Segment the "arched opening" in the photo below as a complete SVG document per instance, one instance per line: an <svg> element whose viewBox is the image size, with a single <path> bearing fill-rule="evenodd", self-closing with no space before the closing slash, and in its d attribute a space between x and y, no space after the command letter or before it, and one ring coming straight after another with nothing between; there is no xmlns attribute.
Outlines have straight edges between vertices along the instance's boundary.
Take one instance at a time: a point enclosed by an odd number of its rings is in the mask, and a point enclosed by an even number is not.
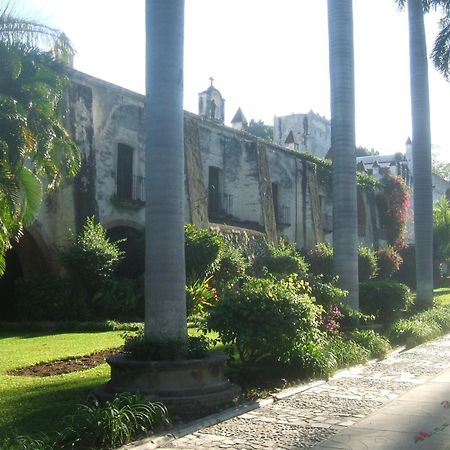
<svg viewBox="0 0 450 450"><path fill-rule="evenodd" d="M115 275L120 278L137 279L144 274L145 268L145 239L144 232L131 227L122 225L112 227L107 230L107 236L113 241L123 240L118 243L119 248L125 253L124 257L115 271Z"/></svg>
<svg viewBox="0 0 450 450"><path fill-rule="evenodd" d="M6 254L6 269L4 274L0 279L0 316L1 320L17 320L17 308L16 308L18 297L17 280L24 277L30 277L37 274L50 273L48 261L45 257L42 250L29 231L25 231L19 242L14 242L12 247Z"/></svg>

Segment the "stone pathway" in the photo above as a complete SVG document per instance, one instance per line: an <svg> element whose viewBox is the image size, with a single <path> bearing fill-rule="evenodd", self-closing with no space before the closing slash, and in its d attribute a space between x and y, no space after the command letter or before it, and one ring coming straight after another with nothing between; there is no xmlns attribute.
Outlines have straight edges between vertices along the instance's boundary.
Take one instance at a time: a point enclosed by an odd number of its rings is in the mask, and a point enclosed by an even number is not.
<svg viewBox="0 0 450 450"><path fill-rule="evenodd" d="M312 448L355 424L406 392L431 380L446 369L450 368L450 335L405 352L395 352L386 359L340 372L327 382L315 383L303 390L292 395L278 395L261 407L205 428L205 421L193 425L163 438L150 440L132 448L145 449L157 448L164 449L226 449L249 450L269 449L288 450ZM209 417L209 423L213 423L215 417ZM442 400L450 400L450 391L448 397ZM220 420L219 414L215 421Z"/></svg>

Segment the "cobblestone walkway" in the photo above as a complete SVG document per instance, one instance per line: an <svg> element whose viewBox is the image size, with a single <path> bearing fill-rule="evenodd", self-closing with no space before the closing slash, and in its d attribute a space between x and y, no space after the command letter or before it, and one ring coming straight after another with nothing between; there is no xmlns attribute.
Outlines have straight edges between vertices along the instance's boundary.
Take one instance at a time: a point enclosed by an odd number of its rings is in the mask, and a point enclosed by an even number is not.
<svg viewBox="0 0 450 450"><path fill-rule="evenodd" d="M296 449L311 448L345 428L351 426L375 410L407 391L425 382L450 367L450 335L405 352L392 353L388 358L342 372L325 383L315 385L304 391L282 399L276 399L270 404L212 426L199 430L158 447L168 449L232 449L247 450L272 449ZM156 448L144 446L139 448Z"/></svg>

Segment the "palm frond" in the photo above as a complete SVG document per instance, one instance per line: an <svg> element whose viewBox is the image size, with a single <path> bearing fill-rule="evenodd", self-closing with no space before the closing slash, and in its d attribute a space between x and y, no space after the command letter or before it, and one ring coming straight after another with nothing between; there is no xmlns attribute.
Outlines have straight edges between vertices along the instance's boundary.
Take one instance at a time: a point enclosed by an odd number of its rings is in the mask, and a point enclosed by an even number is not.
<svg viewBox="0 0 450 450"><path fill-rule="evenodd" d="M440 24L440 30L437 36L431 53L431 57L434 65L439 72L441 72L445 79L449 80L450 72L450 9L445 16L441 19Z"/></svg>
<svg viewBox="0 0 450 450"><path fill-rule="evenodd" d="M42 183L38 177L26 167L23 166L19 174L21 185L21 190L23 205L22 218L21 222L25 225L30 224L37 215L42 201Z"/></svg>
<svg viewBox="0 0 450 450"><path fill-rule="evenodd" d="M32 20L20 17L13 12L9 2L0 13L0 41L10 44L21 44L30 48L38 48L44 51L50 52L57 57L66 61L76 53L72 44L66 35L59 30Z"/></svg>

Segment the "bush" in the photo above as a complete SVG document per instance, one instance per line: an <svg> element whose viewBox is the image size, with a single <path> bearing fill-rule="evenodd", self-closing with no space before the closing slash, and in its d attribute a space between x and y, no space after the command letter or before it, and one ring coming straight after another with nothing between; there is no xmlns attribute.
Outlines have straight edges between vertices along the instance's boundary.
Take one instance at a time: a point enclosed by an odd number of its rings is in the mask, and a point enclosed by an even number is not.
<svg viewBox="0 0 450 450"><path fill-rule="evenodd" d="M398 281L407 285L410 289L415 290L416 288L416 270L415 253L415 249L414 245L408 245L398 250L403 262L400 267L398 272L394 274L393 278Z"/></svg>
<svg viewBox="0 0 450 450"><path fill-rule="evenodd" d="M315 335L315 338L305 340L298 345L292 358L292 364L298 367L304 375L319 376L328 376L340 368L367 362L369 355L369 351L352 341L345 340L338 336L329 337L323 333Z"/></svg>
<svg viewBox="0 0 450 450"><path fill-rule="evenodd" d="M302 277L306 276L309 268L307 263L294 246L280 241L279 247L271 246L269 248L269 255L261 259L260 264L267 269L268 272L273 275L279 277L285 277L292 274L296 274Z"/></svg>
<svg viewBox="0 0 450 450"><path fill-rule="evenodd" d="M384 358L391 349L389 341L384 337L380 335L374 331L369 329L368 330L356 329L349 333L348 337L349 339L370 352L370 357L375 358Z"/></svg>
<svg viewBox="0 0 450 450"><path fill-rule="evenodd" d="M151 403L136 394L123 393L102 405L95 401L90 404L79 405L74 415L65 418L67 425L60 431L50 434L41 433L38 437L18 436L0 439L0 449L5 450L45 450L71 448L80 449L113 449L137 439L141 434L146 434L160 424L168 422L167 408L160 403Z"/></svg>
<svg viewBox="0 0 450 450"><path fill-rule="evenodd" d="M88 293L89 300L102 283L111 278L120 261L123 257L123 252L119 250L118 242L113 242L108 239L106 235L106 229L99 223L96 224L93 217L87 219L86 223L83 228L82 232L77 235L72 245L60 252L63 262L71 277L77 285Z"/></svg>
<svg viewBox="0 0 450 450"><path fill-rule="evenodd" d="M307 261L309 264L309 269L312 274L317 275L323 275L325 281L333 280L333 248L328 244L323 242L317 244L311 249L307 253Z"/></svg>
<svg viewBox="0 0 450 450"><path fill-rule="evenodd" d="M200 229L192 224L185 224L185 250L186 272L187 276L198 278L202 278L211 273L225 244L219 232L206 229Z"/></svg>
<svg viewBox="0 0 450 450"><path fill-rule="evenodd" d="M84 448L91 448L112 449L136 439L139 435L152 429L158 424L168 421L166 408L161 403L151 403L137 395L126 393L117 396L103 405L95 402L91 405L80 405L77 411L70 419L70 424L63 432L61 438L61 448L73 446Z"/></svg>
<svg viewBox="0 0 450 450"><path fill-rule="evenodd" d="M135 280L127 279L111 279L105 281L92 297L90 304L90 310L89 315L98 319L135 320L143 319L144 315L144 294Z"/></svg>
<svg viewBox="0 0 450 450"><path fill-rule="evenodd" d="M376 251L376 255L378 260L378 268L377 279L387 279L391 278L394 274L398 272L403 262L403 260L399 252L395 248L390 245L388 245Z"/></svg>
<svg viewBox="0 0 450 450"><path fill-rule="evenodd" d="M450 331L450 308L447 306L442 306L419 313L408 319L402 319L395 322L390 329L390 336L393 341L402 344L406 344L408 348L436 338Z"/></svg>
<svg viewBox="0 0 450 450"><path fill-rule="evenodd" d="M411 307L413 300L410 289L406 285L389 280L374 280L360 284L360 308L363 313L373 315L378 319L382 321L391 321L402 311L406 310Z"/></svg>
<svg viewBox="0 0 450 450"><path fill-rule="evenodd" d="M214 274L214 283L221 290L228 287L232 287L236 283L238 279L244 275L248 266L248 262L242 253L238 248L227 242L224 242Z"/></svg>
<svg viewBox="0 0 450 450"><path fill-rule="evenodd" d="M338 365L336 360L334 354L329 352L325 347L324 340L319 338L315 340L310 339L301 343L296 347L295 352L291 359L291 364L299 369L304 376L323 377L327 377L333 374L338 369Z"/></svg>
<svg viewBox="0 0 450 450"><path fill-rule="evenodd" d="M87 310L86 299L78 291L70 280L54 276L41 274L28 278L17 279L16 284L18 293L17 304L17 313L20 320L35 321L63 321L80 320L85 319L88 315Z"/></svg>
<svg viewBox="0 0 450 450"><path fill-rule="evenodd" d="M349 294L345 291L336 286L337 278L331 279L326 283L322 275L310 275L304 278L309 285L311 290L311 295L315 298L316 302L325 307L328 308L334 305L341 303L344 298Z"/></svg>
<svg viewBox="0 0 450 450"><path fill-rule="evenodd" d="M233 344L236 348L243 363L255 362L266 356L272 356L275 360L287 361L302 336L307 336L316 330L321 309L316 305L306 292L307 285L292 278L280 280L249 278L238 292L228 291L224 294L222 301L212 310L208 319L208 328L218 331L220 338L224 344Z"/></svg>
<svg viewBox="0 0 450 450"><path fill-rule="evenodd" d="M327 342L325 346L326 351L330 354L332 354L336 362L338 368L346 367L367 362L370 354L369 351L351 340L345 340L339 337L332 337Z"/></svg>
<svg viewBox="0 0 450 450"><path fill-rule="evenodd" d="M123 336L125 341L123 350L134 358L140 360L163 361L169 361L181 359L193 359L205 357L210 345L210 340L204 336L188 336L186 341L176 340L178 341L157 342L153 342L144 338L143 330L133 334L124 333Z"/></svg>
<svg viewBox="0 0 450 450"><path fill-rule="evenodd" d="M375 253L370 247L358 246L358 268L359 282L364 282L370 279L374 278L378 270L377 262L377 258Z"/></svg>
<svg viewBox="0 0 450 450"><path fill-rule="evenodd" d="M218 302L218 297L216 289L211 286L211 282L212 276L201 279L194 279L196 280L189 279L186 286L186 308L188 317L195 316L198 318L202 318L211 307Z"/></svg>

